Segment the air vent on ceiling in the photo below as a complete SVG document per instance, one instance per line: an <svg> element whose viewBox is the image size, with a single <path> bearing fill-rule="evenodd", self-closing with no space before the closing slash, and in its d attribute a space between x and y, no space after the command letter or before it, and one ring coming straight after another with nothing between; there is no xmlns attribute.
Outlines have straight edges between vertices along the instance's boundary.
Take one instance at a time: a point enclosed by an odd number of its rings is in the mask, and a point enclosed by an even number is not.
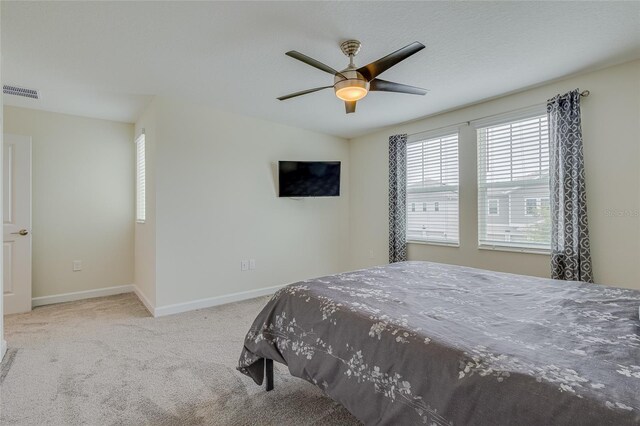
<svg viewBox="0 0 640 426"><path fill-rule="evenodd" d="M3 85L3 93L6 94L25 97L35 99L39 99L39 94L37 90L24 88L16 86L8 85Z"/></svg>

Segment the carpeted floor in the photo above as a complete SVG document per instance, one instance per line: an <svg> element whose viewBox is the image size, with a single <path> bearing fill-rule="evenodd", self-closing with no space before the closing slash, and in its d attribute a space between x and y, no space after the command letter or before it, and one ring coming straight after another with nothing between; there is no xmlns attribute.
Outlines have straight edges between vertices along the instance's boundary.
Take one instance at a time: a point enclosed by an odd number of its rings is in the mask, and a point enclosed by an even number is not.
<svg viewBox="0 0 640 426"><path fill-rule="evenodd" d="M359 424L343 407L325 396L313 385L290 376L286 367L276 363L275 390L267 393L235 369L246 331L267 299L262 298L166 317L152 318L133 293L40 307L27 314L5 316L5 334L9 349L0 369L0 424L5 425L209 425L348 425Z"/></svg>

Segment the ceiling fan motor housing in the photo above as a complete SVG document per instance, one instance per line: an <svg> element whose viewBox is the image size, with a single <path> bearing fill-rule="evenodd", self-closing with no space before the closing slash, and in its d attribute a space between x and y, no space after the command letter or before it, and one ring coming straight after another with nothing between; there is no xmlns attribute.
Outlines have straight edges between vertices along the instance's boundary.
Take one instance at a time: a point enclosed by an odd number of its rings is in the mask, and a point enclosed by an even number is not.
<svg viewBox="0 0 640 426"><path fill-rule="evenodd" d="M341 43L340 47L343 53L349 57L350 62L348 66L334 76L334 90L337 97L346 101L354 101L363 98L368 92L370 87L369 82L362 74L358 72L354 63L353 58L359 53L361 46L360 40L347 40Z"/></svg>
<svg viewBox="0 0 640 426"><path fill-rule="evenodd" d="M334 77L334 90L337 97L343 100L351 101L354 100L358 100L366 96L370 88L370 84L363 75L354 69L350 67L343 70ZM347 78L345 80L342 76Z"/></svg>

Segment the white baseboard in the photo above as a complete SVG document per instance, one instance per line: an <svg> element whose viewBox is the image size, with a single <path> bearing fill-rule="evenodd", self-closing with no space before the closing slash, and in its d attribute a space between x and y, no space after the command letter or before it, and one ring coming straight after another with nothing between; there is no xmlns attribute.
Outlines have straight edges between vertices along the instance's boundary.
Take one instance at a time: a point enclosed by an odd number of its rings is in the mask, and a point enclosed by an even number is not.
<svg viewBox="0 0 640 426"><path fill-rule="evenodd" d="M156 317L174 314L221 305L254 298L272 294L285 285L281 285L259 289L240 292L209 298L202 299L159 307L155 307L136 285L123 285L112 287L47 296L38 297L32 299L32 306L34 307L80 300L113 295L125 293L134 292L152 316ZM3 347L6 351L6 342L2 341Z"/></svg>
<svg viewBox="0 0 640 426"><path fill-rule="evenodd" d="M134 291L136 295L146 308L152 316L156 317L155 308L153 305L144 294L138 287L137 285L134 285Z"/></svg>
<svg viewBox="0 0 640 426"><path fill-rule="evenodd" d="M7 343L5 340L1 340L3 341L0 341L0 360L1 362L3 358L6 353L7 349Z"/></svg>
<svg viewBox="0 0 640 426"><path fill-rule="evenodd" d="M132 292L134 291L134 285L121 285L123 286L118 286L98 289L67 293L55 295L32 298L32 307L47 305L80 300L98 297L108 296Z"/></svg>
<svg viewBox="0 0 640 426"><path fill-rule="evenodd" d="M226 304L272 294L284 286L283 284L276 286L253 290L246 291L220 296L181 303L163 306L155 308L154 312L154 316L157 317L180 313L200 309Z"/></svg>

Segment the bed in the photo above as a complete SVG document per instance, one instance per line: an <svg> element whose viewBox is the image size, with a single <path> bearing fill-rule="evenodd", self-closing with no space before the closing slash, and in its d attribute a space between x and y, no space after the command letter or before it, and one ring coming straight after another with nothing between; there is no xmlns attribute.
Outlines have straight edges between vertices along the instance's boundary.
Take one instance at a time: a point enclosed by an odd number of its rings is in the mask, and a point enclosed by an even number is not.
<svg viewBox="0 0 640 426"><path fill-rule="evenodd" d="M298 282L279 289L256 318L245 339L238 369L262 385L266 373L267 389L273 388L273 361L287 365L291 374L313 383L366 424L490 425L559 424L602 425L640 425L640 291L583 283L558 281L427 262L404 262Z"/></svg>

